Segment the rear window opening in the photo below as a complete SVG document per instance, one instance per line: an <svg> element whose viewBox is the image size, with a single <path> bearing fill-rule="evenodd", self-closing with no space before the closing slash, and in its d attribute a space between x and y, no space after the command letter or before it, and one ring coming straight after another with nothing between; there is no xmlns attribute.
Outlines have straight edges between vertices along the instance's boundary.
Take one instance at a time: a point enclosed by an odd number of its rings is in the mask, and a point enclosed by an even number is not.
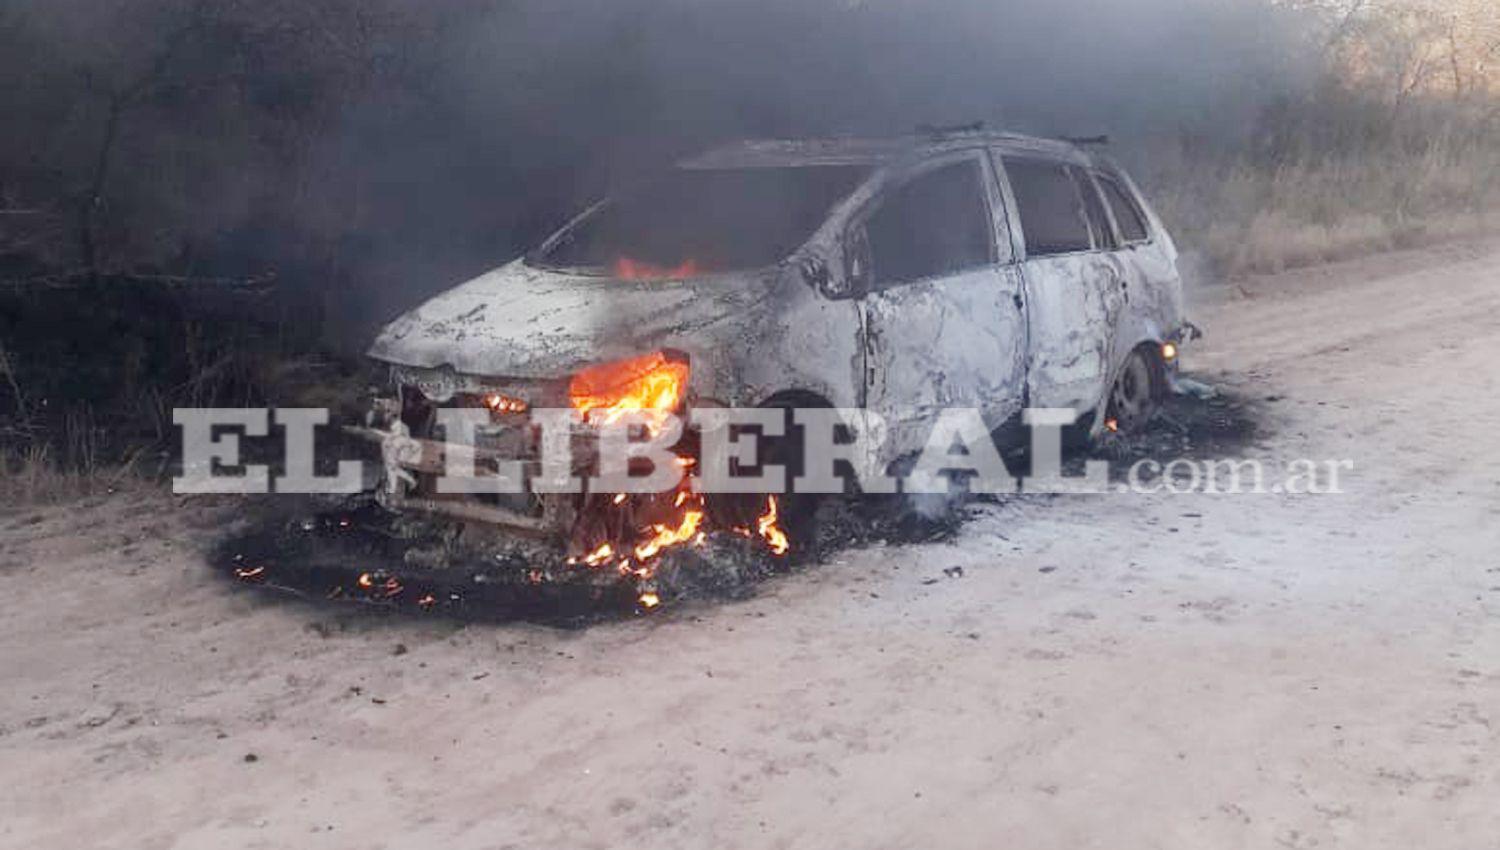
<svg viewBox="0 0 1500 850"><path fill-rule="evenodd" d="M1121 237L1127 244L1149 241L1150 236L1144 213L1126 188L1113 178L1101 174L1098 178L1121 233Z"/></svg>
<svg viewBox="0 0 1500 850"><path fill-rule="evenodd" d="M1066 165L1007 158L1004 163L1016 200L1024 233L1028 256L1037 257L1088 251L1094 248L1089 211L1079 187Z"/></svg>
<svg viewBox="0 0 1500 850"><path fill-rule="evenodd" d="M848 197L869 175L868 167L816 166L706 170L680 169L607 203L568 230L549 249L532 259L534 265L612 276L628 280L668 280L769 267L786 259L809 239L839 202Z"/></svg>
<svg viewBox="0 0 1500 850"><path fill-rule="evenodd" d="M1100 193L1087 173L1075 167L1070 169L1084 202L1085 212L1093 239L1093 247L1097 250L1112 250L1118 247Z"/></svg>

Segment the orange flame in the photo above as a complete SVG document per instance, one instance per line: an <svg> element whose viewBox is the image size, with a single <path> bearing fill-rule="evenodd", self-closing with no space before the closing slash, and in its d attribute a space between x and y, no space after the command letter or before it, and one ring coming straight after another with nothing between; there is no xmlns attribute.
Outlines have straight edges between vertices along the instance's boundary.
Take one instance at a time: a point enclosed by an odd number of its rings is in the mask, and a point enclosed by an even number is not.
<svg viewBox="0 0 1500 850"><path fill-rule="evenodd" d="M617 493L603 497L617 506L630 502L632 510L624 516L632 517L636 508L652 511L652 518L632 529L630 521L626 520L623 533L597 545L591 552L570 558L567 563L595 568L608 567L627 579L635 579L642 594L639 598L642 608L651 609L664 603L656 594L645 589L649 587L666 552L677 547L708 545L710 531L708 506L704 495L695 492L691 480L684 478L675 490L639 503ZM750 526L726 528L748 539L759 539L775 556L783 556L791 551L792 543L780 525L781 505L776 497L768 497L765 512ZM678 461L685 469L697 463L689 457ZM665 509L666 519L658 519Z"/></svg>
<svg viewBox="0 0 1500 850"><path fill-rule="evenodd" d="M483 405L493 413L500 414L524 414L529 410L529 406L525 401L497 393L491 393L483 397Z"/></svg>
<svg viewBox="0 0 1500 850"><path fill-rule="evenodd" d="M789 539L782 529L778 527L779 513L779 507L775 497L771 496L768 500L767 512L759 518L757 527L760 535L765 541L773 553L779 556L785 555L791 549Z"/></svg>
<svg viewBox="0 0 1500 850"><path fill-rule="evenodd" d="M706 515L703 509L701 497L691 496L686 500L681 498L688 495L685 491L679 495L679 507L683 507L683 512L679 523L675 528L664 524L652 526L653 538L635 548L635 555L638 560L645 562L656 558L663 550L688 543L697 539ZM692 502L691 506L685 506L688 501Z"/></svg>
<svg viewBox="0 0 1500 850"><path fill-rule="evenodd" d="M613 272L615 277L628 281L673 280L679 280L699 275L701 270L696 260L690 258L674 268L660 266L626 257L621 257L616 260Z"/></svg>
<svg viewBox="0 0 1500 850"><path fill-rule="evenodd" d="M690 376L690 368L687 363L658 353L588 368L575 375L570 384L570 398L574 408L595 424L609 424L634 411L675 412L683 402Z"/></svg>

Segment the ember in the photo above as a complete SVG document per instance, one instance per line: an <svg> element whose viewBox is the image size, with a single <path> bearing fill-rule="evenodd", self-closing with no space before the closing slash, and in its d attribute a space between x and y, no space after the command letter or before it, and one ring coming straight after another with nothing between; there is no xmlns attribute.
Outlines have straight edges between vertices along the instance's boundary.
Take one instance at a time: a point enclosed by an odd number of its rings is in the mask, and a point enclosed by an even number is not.
<svg viewBox="0 0 1500 850"><path fill-rule="evenodd" d="M529 406L525 401L500 394L496 393L484 396L483 405L493 413L500 414L524 414L529 410Z"/></svg>
<svg viewBox="0 0 1500 850"><path fill-rule="evenodd" d="M690 259L674 268L663 267L626 257L620 257L616 262L613 272L615 277L626 281L678 280L700 275L701 270L696 260Z"/></svg>
<svg viewBox="0 0 1500 850"><path fill-rule="evenodd" d="M356 583L361 590L373 595L390 599L401 595L405 590L404 585L395 577L379 577L370 573L361 573L358 577Z"/></svg>
<svg viewBox="0 0 1500 850"><path fill-rule="evenodd" d="M606 543L602 545L592 553L583 559L583 563L589 566L594 567L600 566L609 562L614 557L614 550L612 545Z"/></svg>

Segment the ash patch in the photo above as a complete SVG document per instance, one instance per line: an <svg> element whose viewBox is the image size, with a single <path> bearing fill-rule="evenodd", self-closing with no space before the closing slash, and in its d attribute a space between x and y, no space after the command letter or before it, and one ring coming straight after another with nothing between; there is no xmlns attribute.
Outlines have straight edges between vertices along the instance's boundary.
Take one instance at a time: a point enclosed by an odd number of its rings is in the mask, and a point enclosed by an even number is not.
<svg viewBox="0 0 1500 850"><path fill-rule="evenodd" d="M486 529L390 513L369 500L342 502L282 498L257 501L242 526L219 542L210 555L211 563L241 585L278 591L319 603L356 604L376 609L479 622L523 621L569 629L640 614L663 604L690 599L746 598L764 578L786 569L786 559L775 558L737 535L713 535L703 547L664 553L656 574L646 586L616 571L569 563L562 546L504 536Z"/></svg>
<svg viewBox="0 0 1500 850"><path fill-rule="evenodd" d="M640 584L614 571L569 564L561 547L439 521L388 513L370 501L336 502L281 497L254 502L240 528L221 541L211 557L213 565L243 585L286 592L320 604L357 604L382 610L476 622L524 621L571 629L648 613ZM656 602L669 609L690 601L710 603L750 598L767 579L816 564L842 551L880 545L917 545L952 541L985 503L1010 497L967 497L957 494L949 498L859 497L826 499L794 540L793 556L780 559L735 534L712 534L704 545L666 552L649 586ZM1135 438L1110 437L1094 445L1075 446L1065 457L1065 467L1079 472L1087 459L1108 460L1119 475L1139 460L1234 458L1265 445L1271 434L1256 402L1222 392L1212 399L1177 396L1168 401L1152 430Z"/></svg>
<svg viewBox="0 0 1500 850"><path fill-rule="evenodd" d="M816 561L844 550L881 545L919 545L950 542L958 537L967 521L976 513L976 503L989 497L956 496L951 498L936 497L932 502L916 503L911 498L898 496L867 497L831 500L819 510L816 532L816 548L811 554Z"/></svg>
<svg viewBox="0 0 1500 850"><path fill-rule="evenodd" d="M1269 450L1268 442L1273 436L1260 402L1234 393L1218 390L1213 397L1205 399L1189 395L1175 395L1166 400L1151 427L1146 433L1132 437L1109 435L1065 460L1079 471L1085 459L1110 461L1114 474L1121 475L1134 463L1145 460L1156 460L1164 464L1177 459L1206 460L1239 458L1254 450Z"/></svg>

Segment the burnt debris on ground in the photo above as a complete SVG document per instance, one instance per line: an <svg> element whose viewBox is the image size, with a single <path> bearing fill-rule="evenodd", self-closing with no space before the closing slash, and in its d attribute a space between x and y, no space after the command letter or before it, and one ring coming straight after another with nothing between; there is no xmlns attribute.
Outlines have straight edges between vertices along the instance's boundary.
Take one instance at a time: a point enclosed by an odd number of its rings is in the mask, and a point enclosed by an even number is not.
<svg viewBox="0 0 1500 850"><path fill-rule="evenodd" d="M1265 449L1271 434L1259 401L1217 389L1210 397L1202 398L1187 394L1170 396L1164 402L1151 427L1146 433L1130 437L1107 435L1085 451L1067 459L1078 468L1088 459L1109 461L1115 473L1122 473L1139 461L1154 460L1164 464L1177 459L1204 460L1241 457L1249 449Z"/></svg>
<svg viewBox="0 0 1500 850"><path fill-rule="evenodd" d="M219 542L211 556L214 565L242 584L290 593L310 600L343 603L476 621L524 621L564 627L582 626L603 619L645 613L665 603L686 599L726 599L746 596L762 579L787 568L788 561L773 557L737 534L715 534L698 546L666 552L649 584L568 558L562 546L464 527L456 523L392 513L366 499L335 505L312 499L264 499L257 501L240 529Z"/></svg>
<svg viewBox="0 0 1500 850"><path fill-rule="evenodd" d="M723 601L750 597L768 577L817 563L841 551L876 545L914 545L952 540L991 497L937 499L933 505L905 497L851 497L824 500L814 522L806 523L790 557L778 558L736 534L710 534L702 545L668 552L648 587L615 572L569 562L561 545L385 511L369 499L342 502L282 496L255 501L237 530L218 543L211 562L241 584L286 592L321 603L356 603L394 611L480 622L524 621L569 628L647 613L662 606L691 600ZM1065 456L1065 468L1077 473L1086 460L1108 460L1117 474L1140 460L1234 458L1268 437L1253 402L1222 393L1206 400L1182 395L1169 400L1152 431L1133 438L1110 438Z"/></svg>

